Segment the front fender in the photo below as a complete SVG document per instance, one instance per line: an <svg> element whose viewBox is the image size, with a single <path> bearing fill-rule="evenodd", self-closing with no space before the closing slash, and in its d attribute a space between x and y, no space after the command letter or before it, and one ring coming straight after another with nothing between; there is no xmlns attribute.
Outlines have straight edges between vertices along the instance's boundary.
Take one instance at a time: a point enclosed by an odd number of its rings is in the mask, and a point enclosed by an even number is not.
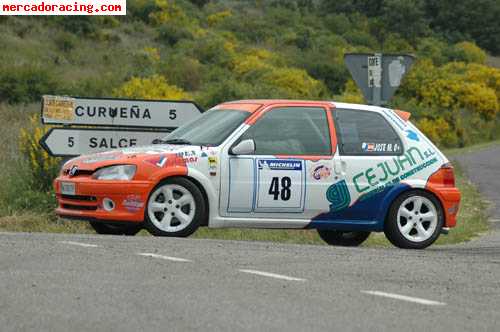
<svg viewBox="0 0 500 332"><path fill-rule="evenodd" d="M218 181L213 181L216 177L209 177L205 174L197 169L189 167L187 174L187 177L196 180L202 187L206 194L208 202L209 212L209 227L212 220L216 219L218 217L219 189L217 185Z"/></svg>

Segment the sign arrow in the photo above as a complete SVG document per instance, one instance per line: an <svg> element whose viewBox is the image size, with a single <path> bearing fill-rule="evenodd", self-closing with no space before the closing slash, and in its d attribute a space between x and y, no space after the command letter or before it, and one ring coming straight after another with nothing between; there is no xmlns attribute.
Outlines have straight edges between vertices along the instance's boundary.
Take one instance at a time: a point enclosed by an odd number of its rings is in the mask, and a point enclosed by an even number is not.
<svg viewBox="0 0 500 332"><path fill-rule="evenodd" d="M81 125L102 126L164 128L176 128L198 117L203 111L196 103L189 101L136 100L126 99L98 98L62 97L58 96L43 96L42 105L42 124L48 124L71 125Z"/></svg>
<svg viewBox="0 0 500 332"><path fill-rule="evenodd" d="M133 130L111 129L71 128L52 128L42 137L39 143L51 156L59 157L62 156L75 156L92 153L100 152L113 149L117 149L145 145L151 145L154 140L165 137L169 131L145 131Z"/></svg>

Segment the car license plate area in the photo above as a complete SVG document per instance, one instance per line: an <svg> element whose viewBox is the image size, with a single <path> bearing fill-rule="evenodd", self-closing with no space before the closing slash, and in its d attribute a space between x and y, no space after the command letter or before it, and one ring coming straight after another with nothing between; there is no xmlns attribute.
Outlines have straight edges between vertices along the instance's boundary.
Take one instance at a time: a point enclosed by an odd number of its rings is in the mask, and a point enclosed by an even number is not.
<svg viewBox="0 0 500 332"><path fill-rule="evenodd" d="M60 186L61 192L61 194L66 195L76 195L76 188L75 183L69 182L61 182Z"/></svg>

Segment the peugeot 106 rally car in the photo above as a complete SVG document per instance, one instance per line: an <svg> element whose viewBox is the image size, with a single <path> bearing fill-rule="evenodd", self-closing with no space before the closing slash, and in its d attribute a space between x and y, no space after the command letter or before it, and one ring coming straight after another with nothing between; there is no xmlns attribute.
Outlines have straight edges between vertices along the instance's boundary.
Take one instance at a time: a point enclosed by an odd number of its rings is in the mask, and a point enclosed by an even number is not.
<svg viewBox="0 0 500 332"><path fill-rule="evenodd" d="M331 102L274 100L246 100L220 104L193 121L179 128L154 145L81 156L66 162L54 183L58 201L57 215L88 220L98 233L134 235L143 227L157 236L189 236L199 227L309 228L317 230L322 239L333 245L359 245L373 232L383 232L394 245L403 248L425 248L434 242L440 234L455 226L461 195L455 184L453 168L446 158L409 120L409 113L379 107Z"/></svg>

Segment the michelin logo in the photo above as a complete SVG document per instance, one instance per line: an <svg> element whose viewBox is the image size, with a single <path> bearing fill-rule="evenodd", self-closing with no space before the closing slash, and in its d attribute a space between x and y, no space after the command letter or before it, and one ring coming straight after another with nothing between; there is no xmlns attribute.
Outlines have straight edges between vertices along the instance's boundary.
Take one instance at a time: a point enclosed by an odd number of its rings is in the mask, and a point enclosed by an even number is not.
<svg viewBox="0 0 500 332"><path fill-rule="evenodd" d="M271 160L267 159L265 160L258 160L258 169L260 170L264 169L275 170L302 170L302 161L290 160L271 159Z"/></svg>

